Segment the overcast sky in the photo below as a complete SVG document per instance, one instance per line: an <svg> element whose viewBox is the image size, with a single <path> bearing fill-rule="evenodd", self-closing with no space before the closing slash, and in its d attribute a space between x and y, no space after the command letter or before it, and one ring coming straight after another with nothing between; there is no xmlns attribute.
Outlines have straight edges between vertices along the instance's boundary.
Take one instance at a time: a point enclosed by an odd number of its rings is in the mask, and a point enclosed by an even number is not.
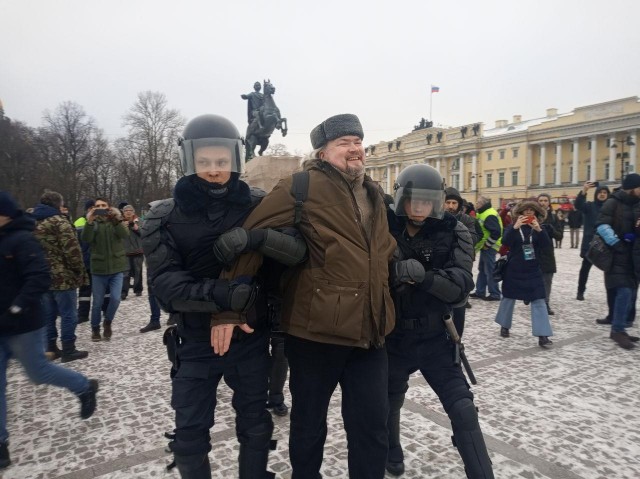
<svg viewBox="0 0 640 479"><path fill-rule="evenodd" d="M420 118L429 116L430 85L437 85L441 92L433 94L433 121L448 126L482 122L490 129L497 119L511 119L515 113L526 119L544 116L546 108L555 107L562 113L582 106L640 94L640 0L625 0L448 1L304 0L0 0L0 95L7 117L39 127L43 111L68 100L79 103L112 140L123 135L122 117L135 101L138 92L149 90L165 93L170 106L189 118L204 113L217 113L232 119L244 133L246 125L246 103L239 94L251 92L254 81L269 78L276 87L275 102L289 122L289 135L284 139L276 131L271 143L285 143L291 152L310 151L309 131L326 117L347 111L358 115L363 123L366 145L392 139L410 131Z"/></svg>

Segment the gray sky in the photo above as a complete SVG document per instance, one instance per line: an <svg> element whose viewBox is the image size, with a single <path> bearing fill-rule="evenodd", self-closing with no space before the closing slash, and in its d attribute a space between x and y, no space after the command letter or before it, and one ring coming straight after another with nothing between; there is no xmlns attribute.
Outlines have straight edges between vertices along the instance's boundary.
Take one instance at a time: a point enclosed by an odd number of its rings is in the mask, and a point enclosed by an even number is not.
<svg viewBox="0 0 640 479"><path fill-rule="evenodd" d="M317 123L336 113L355 112L363 122L366 145L408 133L421 117L429 117L430 84L440 86L440 93L433 93L433 121L452 126L479 121L492 128L496 119L510 119L516 113L527 119L543 116L546 108L554 107L565 113L576 107L639 94L640 1L634 0L538 0L530 2L509 0L406 1L204 0L0 0L0 95L7 117L39 127L43 111L68 100L79 103L112 140L124 134L121 118L135 101L138 92L148 90L164 92L170 105L188 118L204 113L218 113L232 119L243 132L246 126L246 103L239 94L251 92L254 81L269 78L276 87L275 101L289 122L290 133L285 139L276 131L271 143L285 143L291 151L310 151L309 132Z"/></svg>

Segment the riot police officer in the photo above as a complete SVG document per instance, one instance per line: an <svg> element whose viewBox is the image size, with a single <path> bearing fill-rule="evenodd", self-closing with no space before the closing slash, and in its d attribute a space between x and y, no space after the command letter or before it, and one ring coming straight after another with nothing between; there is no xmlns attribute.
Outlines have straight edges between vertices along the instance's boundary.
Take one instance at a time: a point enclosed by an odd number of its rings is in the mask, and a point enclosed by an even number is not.
<svg viewBox="0 0 640 479"><path fill-rule="evenodd" d="M177 316L177 327L164 333L170 358L173 363L171 404L175 412L175 436L169 445L182 478L195 479L209 479L211 475L208 453L211 449L209 431L214 423L217 386L223 377L233 391L232 405L236 412L236 434L240 444L239 461L239 478L244 479L274 478L266 469L273 428L272 418L266 408L269 360L268 353L269 332L266 323L266 301L257 284L217 279L225 264L215 255L214 244L222 233L232 231L230 240L245 240L240 250L261 249L266 241L266 230L258 230L254 235L238 228L264 195L261 190L253 190L239 178L242 165L242 141L236 127L224 117L213 115L202 115L189 121L179 142L182 167L185 175L176 183L173 199L154 202L143 226L143 245L154 292L163 309ZM210 344L210 315L221 310L240 312L246 316L247 324L236 330L228 353L224 356L215 354Z"/></svg>
<svg viewBox="0 0 640 479"><path fill-rule="evenodd" d="M396 325L394 331L386 338L389 361L389 447L387 470L397 476L404 472L404 460L400 437L400 412L408 386L409 375L419 370L438 396L452 423L453 440L463 460L469 478L493 478L492 468L480 427L473 397L460 366L454 364L453 345L447 335L443 318L451 314L452 308L464 303L466 296L473 286L472 267L474 246L469 231L452 215L444 210L444 181L437 170L427 165L411 165L402 171L396 180L394 204L389 214L390 229L398 245L391 279L392 293L396 309Z"/></svg>

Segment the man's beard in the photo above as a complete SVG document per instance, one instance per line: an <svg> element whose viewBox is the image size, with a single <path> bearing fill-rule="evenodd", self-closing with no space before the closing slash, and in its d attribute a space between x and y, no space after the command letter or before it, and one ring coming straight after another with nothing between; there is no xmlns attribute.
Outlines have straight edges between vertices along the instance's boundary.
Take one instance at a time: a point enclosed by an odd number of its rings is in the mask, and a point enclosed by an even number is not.
<svg viewBox="0 0 640 479"><path fill-rule="evenodd" d="M357 178L364 175L364 171L365 171L364 165L357 167L347 165L345 174L346 173L349 177Z"/></svg>

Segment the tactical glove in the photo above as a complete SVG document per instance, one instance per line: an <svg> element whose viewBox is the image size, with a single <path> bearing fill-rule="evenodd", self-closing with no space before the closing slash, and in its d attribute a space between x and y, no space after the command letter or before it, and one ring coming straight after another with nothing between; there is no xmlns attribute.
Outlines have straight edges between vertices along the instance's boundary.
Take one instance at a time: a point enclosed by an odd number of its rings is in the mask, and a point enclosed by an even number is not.
<svg viewBox="0 0 640 479"><path fill-rule="evenodd" d="M393 264L393 273L394 283L397 285L403 283L421 283L425 277L425 270L421 263L414 259L410 259L406 260L398 261Z"/></svg>
<svg viewBox="0 0 640 479"><path fill-rule="evenodd" d="M213 300L220 309L224 311L245 312L253 306L257 295L258 289L258 285L247 284L246 282L239 280L228 282L219 279L213 292Z"/></svg>
<svg viewBox="0 0 640 479"><path fill-rule="evenodd" d="M244 230L244 228L236 227L220 235L213 246L213 250L216 257L222 264L231 265L237 256L250 250L256 250L264 243L267 233L265 229Z"/></svg>

